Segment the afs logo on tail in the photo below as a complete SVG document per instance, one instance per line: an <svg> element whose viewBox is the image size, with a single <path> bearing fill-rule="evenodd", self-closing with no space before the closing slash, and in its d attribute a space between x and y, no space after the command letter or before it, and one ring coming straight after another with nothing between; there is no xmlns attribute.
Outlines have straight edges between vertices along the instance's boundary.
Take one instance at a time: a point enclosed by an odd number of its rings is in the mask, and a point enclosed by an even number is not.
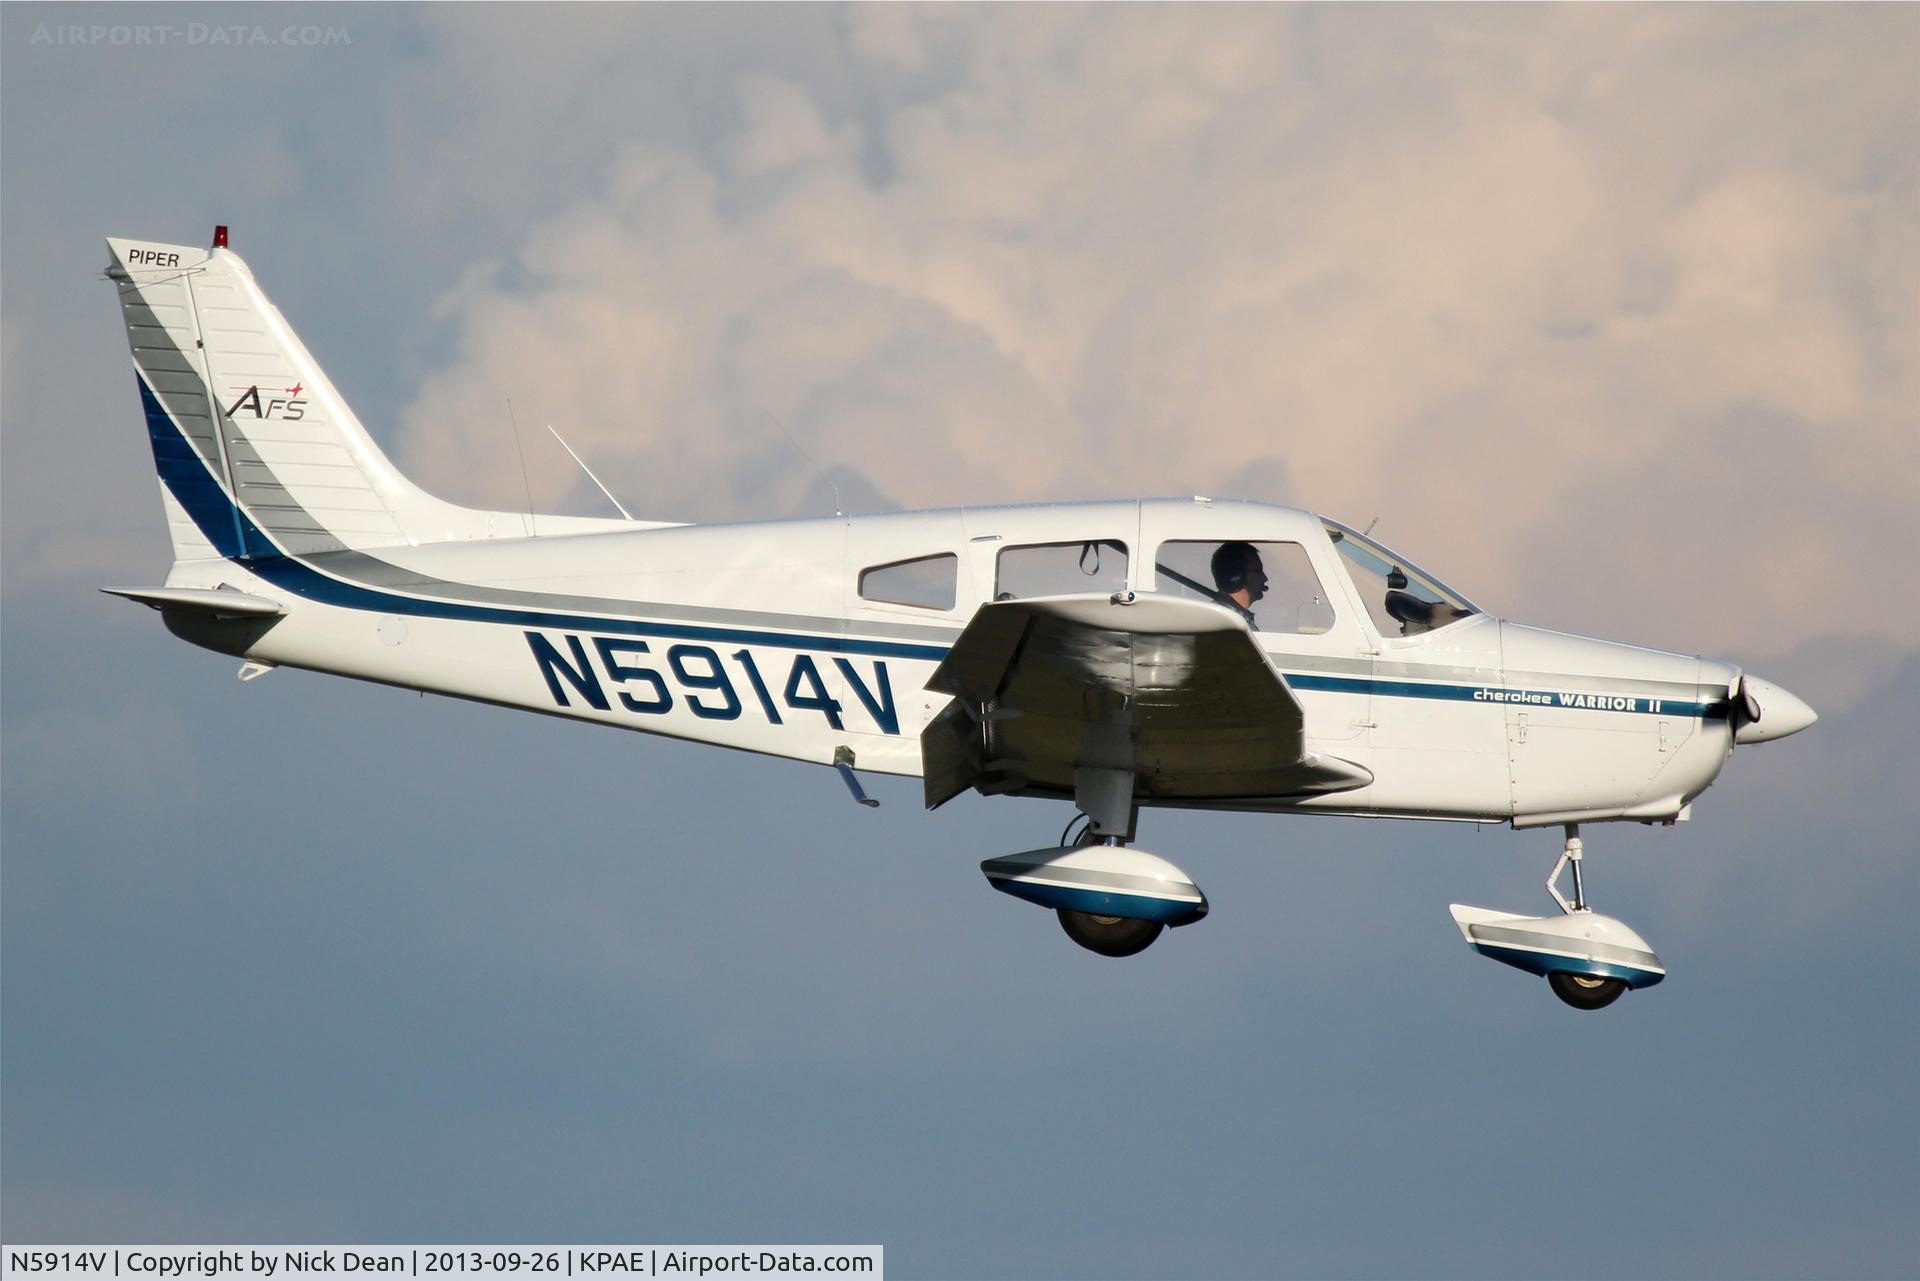
<svg viewBox="0 0 1920 1281"><path fill-rule="evenodd" d="M257 385L249 385L232 405L223 409L224 416L231 418L244 409L250 410L253 416L260 419L281 418L287 420L303 419L307 400L296 398L303 389L302 384L296 383L293 387L282 389L283 396L270 396L265 403L264 408L260 390Z"/></svg>

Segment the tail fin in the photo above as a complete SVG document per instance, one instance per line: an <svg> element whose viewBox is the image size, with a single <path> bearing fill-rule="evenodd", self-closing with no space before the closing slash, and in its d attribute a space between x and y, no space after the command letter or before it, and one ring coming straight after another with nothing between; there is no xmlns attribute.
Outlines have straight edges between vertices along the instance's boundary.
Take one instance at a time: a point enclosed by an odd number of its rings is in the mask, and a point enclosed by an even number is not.
<svg viewBox="0 0 1920 1281"><path fill-rule="evenodd" d="M244 261L221 243L210 249L110 238L109 277L117 283L177 559L310 553L479 538L527 536L534 531L528 514L480 511L443 502L415 486L394 468L256 282ZM643 523L541 517L544 533L634 527Z"/></svg>

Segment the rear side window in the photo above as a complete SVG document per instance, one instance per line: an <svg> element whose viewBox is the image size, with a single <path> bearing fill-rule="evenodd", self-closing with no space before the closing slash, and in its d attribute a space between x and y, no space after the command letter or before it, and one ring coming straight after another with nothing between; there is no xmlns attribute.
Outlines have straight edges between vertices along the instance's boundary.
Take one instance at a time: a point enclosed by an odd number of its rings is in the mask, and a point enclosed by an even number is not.
<svg viewBox="0 0 1920 1281"><path fill-rule="evenodd" d="M1222 604L1243 615L1255 631L1294 634L1323 634L1332 628L1335 616L1322 585L1302 545L1293 542L1171 541L1161 544L1155 563L1157 592Z"/></svg>
<svg viewBox="0 0 1920 1281"><path fill-rule="evenodd" d="M871 567L862 571L858 580L858 593L862 599L875 602L950 611L956 603L957 556L949 552Z"/></svg>
<svg viewBox="0 0 1920 1281"><path fill-rule="evenodd" d="M1113 594L1127 589L1129 554L1124 544L1110 540L1013 546L1001 550L997 562L995 600L1089 593Z"/></svg>

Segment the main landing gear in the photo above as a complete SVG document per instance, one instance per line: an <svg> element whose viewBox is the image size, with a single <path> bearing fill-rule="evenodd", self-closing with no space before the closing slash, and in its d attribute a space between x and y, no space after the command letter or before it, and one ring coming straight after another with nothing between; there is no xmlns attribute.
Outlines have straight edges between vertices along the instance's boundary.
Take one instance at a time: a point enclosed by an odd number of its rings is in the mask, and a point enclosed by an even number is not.
<svg viewBox="0 0 1920 1281"><path fill-rule="evenodd" d="M1166 927L1163 920L1076 909L1060 905L1055 911L1063 930L1071 940L1080 946L1103 956L1122 958L1138 954L1155 942ZM1092 819L1084 819L1077 839L1069 838L1074 826L1071 822L1062 837L1063 848L1078 849L1091 846L1118 847L1119 838L1096 836ZM1124 911L1129 905L1110 901L1101 903L1101 907L1121 907ZM1095 855L1103 864L1114 862L1112 857ZM1147 905L1157 916L1161 914L1156 905Z"/></svg>
<svg viewBox="0 0 1920 1281"><path fill-rule="evenodd" d="M1133 956L1149 947L1167 926L1178 927L1202 919L1210 909L1204 894L1180 868L1154 854L1121 844L1118 838L1098 838L1090 828L1077 844L1048 847L984 861L981 869L995 889L1055 911L1066 935L1083 948L1108 957Z"/></svg>
<svg viewBox="0 0 1920 1281"><path fill-rule="evenodd" d="M1070 838L1074 825L1070 823L1059 845L986 860L981 869L995 889L1055 911L1067 936L1086 949L1108 957L1130 957L1148 948L1168 926L1177 927L1202 919L1210 908L1204 895L1185 872L1163 858L1127 845L1137 821L1132 775L1124 770L1076 770L1076 800L1088 820L1077 839Z"/></svg>
<svg viewBox="0 0 1920 1281"><path fill-rule="evenodd" d="M1665 968L1645 940L1617 919L1594 913L1585 903L1581 866L1584 852L1577 825L1567 825L1564 846L1545 884L1562 913L1556 917L1529 917L1455 904L1450 909L1467 942L1478 954L1530 973L1545 976L1554 994L1571 1007L1587 1011L1605 1008L1630 989L1653 986L1665 977ZM1571 873L1572 897L1561 891L1560 880Z"/></svg>

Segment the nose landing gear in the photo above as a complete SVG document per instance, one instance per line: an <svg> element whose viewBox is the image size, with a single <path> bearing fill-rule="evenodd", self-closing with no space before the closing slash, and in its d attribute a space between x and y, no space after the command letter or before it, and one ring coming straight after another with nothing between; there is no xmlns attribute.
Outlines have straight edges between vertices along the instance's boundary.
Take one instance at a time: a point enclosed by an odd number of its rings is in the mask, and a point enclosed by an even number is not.
<svg viewBox="0 0 1920 1281"><path fill-rule="evenodd" d="M1468 945L1482 956L1546 978L1556 996L1574 1009L1594 1010L1610 1005L1628 990L1651 986L1665 978L1665 968L1648 944L1620 920L1595 913L1586 905L1581 870L1583 847L1576 825L1567 825L1564 846L1545 884L1562 913L1557 917L1530 917L1456 904L1450 910ZM1571 871L1572 898L1561 892L1559 881Z"/></svg>
<svg viewBox="0 0 1920 1281"><path fill-rule="evenodd" d="M1583 1010L1597 1010L1611 1004L1628 989L1623 979L1605 978L1557 970L1547 975L1549 986L1556 996L1569 1006Z"/></svg>

